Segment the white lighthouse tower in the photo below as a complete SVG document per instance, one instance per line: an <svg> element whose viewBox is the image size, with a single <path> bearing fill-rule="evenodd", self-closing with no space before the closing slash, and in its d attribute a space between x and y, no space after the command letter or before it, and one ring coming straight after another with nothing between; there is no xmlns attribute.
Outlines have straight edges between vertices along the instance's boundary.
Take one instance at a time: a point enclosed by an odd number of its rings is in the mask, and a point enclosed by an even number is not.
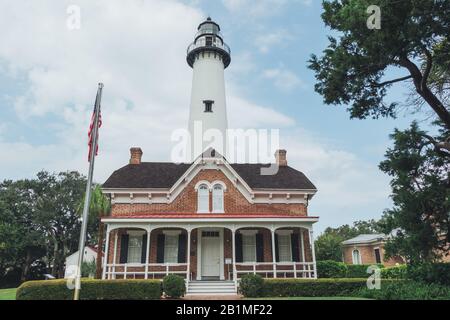
<svg viewBox="0 0 450 320"><path fill-rule="evenodd" d="M210 146L225 156L227 140L226 138L227 122L226 101L225 90L224 71L229 65L231 60L230 49L224 41L218 24L209 17L198 26L198 30L193 43L187 48L187 62L193 69L193 74L191 98L189 122L189 132L191 136L191 157L193 159L199 155Z"/></svg>

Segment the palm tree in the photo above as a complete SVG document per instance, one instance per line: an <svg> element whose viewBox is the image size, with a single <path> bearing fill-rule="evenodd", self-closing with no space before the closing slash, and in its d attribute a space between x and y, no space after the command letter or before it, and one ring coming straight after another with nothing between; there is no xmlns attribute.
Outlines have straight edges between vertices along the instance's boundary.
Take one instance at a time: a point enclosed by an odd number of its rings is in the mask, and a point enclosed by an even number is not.
<svg viewBox="0 0 450 320"><path fill-rule="evenodd" d="M100 185L96 185L92 191L90 202L89 211L89 219L90 225L95 225L98 221L98 233L97 250L96 269L96 273L95 278L100 279L102 274L102 257L104 237L104 225L101 221L101 218L110 214L111 208L110 201L102 192ZM80 204L79 211L82 212L84 200L83 198L83 202Z"/></svg>

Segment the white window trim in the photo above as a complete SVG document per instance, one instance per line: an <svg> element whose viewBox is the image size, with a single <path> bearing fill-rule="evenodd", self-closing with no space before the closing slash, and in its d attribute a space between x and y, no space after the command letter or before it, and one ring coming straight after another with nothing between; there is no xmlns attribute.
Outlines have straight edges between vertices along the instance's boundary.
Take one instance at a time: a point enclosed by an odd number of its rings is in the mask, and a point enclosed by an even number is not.
<svg viewBox="0 0 450 320"><path fill-rule="evenodd" d="M279 262L292 262L293 259L292 254L292 243L291 236L293 232L292 230L280 230L276 232L278 236L289 236L288 240L289 254L290 259L282 261L280 255L280 241L278 241L278 250Z"/></svg>
<svg viewBox="0 0 450 320"><path fill-rule="evenodd" d="M195 189L197 192L197 213L210 213L209 209L210 207L210 198L211 186L209 182L205 181L200 181L196 184ZM203 185L205 185L207 188L207 196L208 194L207 201L207 210L200 210L200 193L199 195L200 190L198 189Z"/></svg>
<svg viewBox="0 0 450 320"><path fill-rule="evenodd" d="M247 232L249 233L242 233L243 238L242 239L243 248L242 252L243 258L243 263L250 263L257 262L257 250L256 235L256 231L255 233L251 232ZM244 246L244 237L252 237L254 241L253 252L254 255L254 259L250 261L246 261L245 259Z"/></svg>
<svg viewBox="0 0 450 320"><path fill-rule="evenodd" d="M164 233L165 237L170 236L170 237L174 237L176 240L176 244L177 242L176 248L174 249L176 252L176 261L167 262L166 255L168 251L167 248L167 241L164 242L164 263L178 263L178 259L179 243L179 238L178 238L181 231L178 232L178 234L175 230L174 232L168 232Z"/></svg>
<svg viewBox="0 0 450 320"><path fill-rule="evenodd" d="M223 182L219 181L214 181L216 182L213 182L211 190L212 194L212 202L213 208L212 213L224 213L224 199L225 195L224 194L226 190L226 186ZM214 207L214 189L216 185L220 185L222 188L222 192L221 190L222 195L221 204L221 210L216 210Z"/></svg>
<svg viewBox="0 0 450 320"><path fill-rule="evenodd" d="M141 265L142 245L143 247L142 238L145 233L145 231L127 231L128 236L131 237L137 238L141 240L140 242L139 251L140 255L139 253L140 259L139 257L138 261L129 262L130 258L130 241L128 242L127 257L127 265L132 265L130 266L137 265Z"/></svg>
<svg viewBox="0 0 450 320"><path fill-rule="evenodd" d="M355 248L352 251L352 263L355 265L360 265L364 264L362 262L362 257L359 249ZM357 251L358 253L359 260L356 264L355 259L354 252Z"/></svg>

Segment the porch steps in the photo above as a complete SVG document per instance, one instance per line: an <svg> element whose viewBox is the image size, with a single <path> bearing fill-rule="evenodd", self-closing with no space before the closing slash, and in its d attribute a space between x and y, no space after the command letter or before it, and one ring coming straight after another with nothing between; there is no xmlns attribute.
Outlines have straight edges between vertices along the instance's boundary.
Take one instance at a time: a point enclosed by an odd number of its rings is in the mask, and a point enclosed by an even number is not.
<svg viewBox="0 0 450 320"><path fill-rule="evenodd" d="M189 295L236 295L235 285L233 281L193 281L189 282L186 294Z"/></svg>

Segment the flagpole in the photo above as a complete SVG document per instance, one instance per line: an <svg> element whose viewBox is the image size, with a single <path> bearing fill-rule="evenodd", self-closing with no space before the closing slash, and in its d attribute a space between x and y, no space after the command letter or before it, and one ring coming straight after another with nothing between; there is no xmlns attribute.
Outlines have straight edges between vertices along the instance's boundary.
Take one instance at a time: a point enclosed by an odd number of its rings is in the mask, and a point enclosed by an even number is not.
<svg viewBox="0 0 450 320"><path fill-rule="evenodd" d="M77 266L75 283L74 300L79 300L81 285L81 267L83 262L84 250L86 238L89 210L90 198L91 200L92 183L95 157L97 148L98 128L98 124L101 101L102 90L103 88L103 83L99 83L98 88L95 105L94 126L92 133L92 142L90 155L89 162L89 169L86 188L83 211L82 220L81 232L80 234L78 256L78 264ZM101 250L101 244L99 244L99 250Z"/></svg>

